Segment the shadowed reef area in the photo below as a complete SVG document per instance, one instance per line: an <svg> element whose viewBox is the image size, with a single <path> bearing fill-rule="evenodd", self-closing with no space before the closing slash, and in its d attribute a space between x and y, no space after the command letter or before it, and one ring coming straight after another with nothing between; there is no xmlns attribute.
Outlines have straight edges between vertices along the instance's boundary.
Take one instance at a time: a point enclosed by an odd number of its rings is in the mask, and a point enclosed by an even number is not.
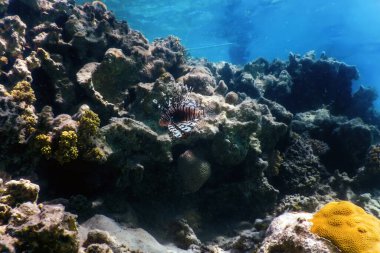
<svg viewBox="0 0 380 253"><path fill-rule="evenodd" d="M215 63L189 57L178 38L171 36L149 42L141 33L130 28L126 22L117 20L100 1L78 5L72 0L2 0L0 4L0 179L0 252L145 252L291 252L301 244L306 252L313 252L313 246L331 253L337 249L314 236L315 244L307 245L303 238L293 244L286 240L295 235L279 232L282 220L275 220L268 231L285 236L274 245L266 231L273 218L290 211L305 212L298 219L288 213L283 218L292 224L304 220L326 203L339 199L350 200L375 216L380 216L380 196L378 186L380 178L380 117L372 105L377 96L373 90L362 87L352 94L352 81L359 78L357 69L326 55L316 56L312 51L304 55L290 54L286 61L276 60L272 62L260 58L240 67L226 62ZM192 89L187 95L204 109L206 114L186 138L171 138L167 129L158 124L162 113L156 102L175 95L184 85Z"/></svg>

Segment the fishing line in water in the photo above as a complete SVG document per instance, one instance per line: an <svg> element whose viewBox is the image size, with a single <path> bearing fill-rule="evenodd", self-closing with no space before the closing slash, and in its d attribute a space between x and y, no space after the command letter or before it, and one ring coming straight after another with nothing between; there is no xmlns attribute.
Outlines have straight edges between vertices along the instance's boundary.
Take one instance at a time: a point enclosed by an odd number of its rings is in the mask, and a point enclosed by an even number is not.
<svg viewBox="0 0 380 253"><path fill-rule="evenodd" d="M220 44L216 44L203 46L197 47L187 48L186 50L188 51L199 50L212 48L219 47L227 46L231 45L235 45L237 43L224 43Z"/></svg>

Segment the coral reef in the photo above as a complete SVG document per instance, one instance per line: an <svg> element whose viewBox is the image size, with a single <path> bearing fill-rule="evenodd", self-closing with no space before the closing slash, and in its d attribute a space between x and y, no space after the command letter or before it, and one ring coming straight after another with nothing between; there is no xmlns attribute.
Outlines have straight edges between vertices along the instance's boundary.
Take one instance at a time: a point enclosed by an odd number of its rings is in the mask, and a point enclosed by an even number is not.
<svg viewBox="0 0 380 253"><path fill-rule="evenodd" d="M40 185L42 199L53 199L52 204L36 205L39 187L25 180L9 181L0 187L0 224L9 228L0 231L1 242L12 252L19 250L48 251L41 244L51 245L58 238L65 238L61 245L50 246L57 252L162 252L169 250L177 252L246 252L260 249L262 253L277 250L288 252L299 246L306 252L312 252L313 247L329 247L307 231L307 215L287 214L276 219L265 237L267 226L273 215L280 215L289 210L312 212L325 203L341 198L354 201L378 216L380 212L377 184L379 177L379 118L373 104L377 94L364 86L352 94L352 81L359 77L356 68L324 55L317 59L312 51L304 55L290 54L287 61L276 60L272 62L260 58L240 67L226 62L212 63L202 59L191 59L179 38L172 36L149 41L139 32L130 28L126 22L117 20L102 1L93 1L77 6L73 0L13 0L0 2L0 142L0 177L8 179L29 178ZM160 126L165 104L178 98L179 93L186 97L181 104L186 116L202 112L202 117L185 117L185 121L197 120L188 127L170 118L171 131ZM80 227L83 247L79 244L74 217L63 211L63 206L78 214L81 222L96 213L105 214L111 217L95 216ZM136 227L143 227L157 238L174 243L185 250L160 244L145 231L119 225L112 220ZM169 133L176 131L184 138L175 138ZM167 107L168 117L175 117ZM142 236L147 239L142 243L137 240ZM312 245L305 242L311 238Z"/></svg>

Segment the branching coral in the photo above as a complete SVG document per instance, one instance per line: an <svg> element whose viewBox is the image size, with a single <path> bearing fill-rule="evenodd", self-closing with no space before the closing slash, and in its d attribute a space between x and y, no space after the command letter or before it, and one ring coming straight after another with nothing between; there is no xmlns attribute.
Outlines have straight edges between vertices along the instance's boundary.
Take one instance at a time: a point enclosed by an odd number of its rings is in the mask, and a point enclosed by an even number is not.
<svg viewBox="0 0 380 253"><path fill-rule="evenodd" d="M341 201L337 202L331 202L326 205L319 211L315 214L311 220L312 224L311 232L327 239L334 243L343 253L369 253L380 252L380 220L373 216L367 213L361 208L348 201Z"/></svg>

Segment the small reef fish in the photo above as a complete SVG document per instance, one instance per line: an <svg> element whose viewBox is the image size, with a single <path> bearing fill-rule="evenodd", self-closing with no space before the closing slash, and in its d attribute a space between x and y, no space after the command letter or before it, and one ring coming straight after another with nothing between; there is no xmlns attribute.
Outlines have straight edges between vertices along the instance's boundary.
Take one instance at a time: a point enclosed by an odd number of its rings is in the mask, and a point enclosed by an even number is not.
<svg viewBox="0 0 380 253"><path fill-rule="evenodd" d="M193 131L197 124L197 122L205 116L204 108L195 101L189 98L188 93L192 91L185 86L183 90L178 94L173 95L173 97L168 97L164 104L160 104L159 107L162 111L159 123L160 127L167 127L170 135L173 138L186 138ZM154 103L158 103L155 100Z"/></svg>

